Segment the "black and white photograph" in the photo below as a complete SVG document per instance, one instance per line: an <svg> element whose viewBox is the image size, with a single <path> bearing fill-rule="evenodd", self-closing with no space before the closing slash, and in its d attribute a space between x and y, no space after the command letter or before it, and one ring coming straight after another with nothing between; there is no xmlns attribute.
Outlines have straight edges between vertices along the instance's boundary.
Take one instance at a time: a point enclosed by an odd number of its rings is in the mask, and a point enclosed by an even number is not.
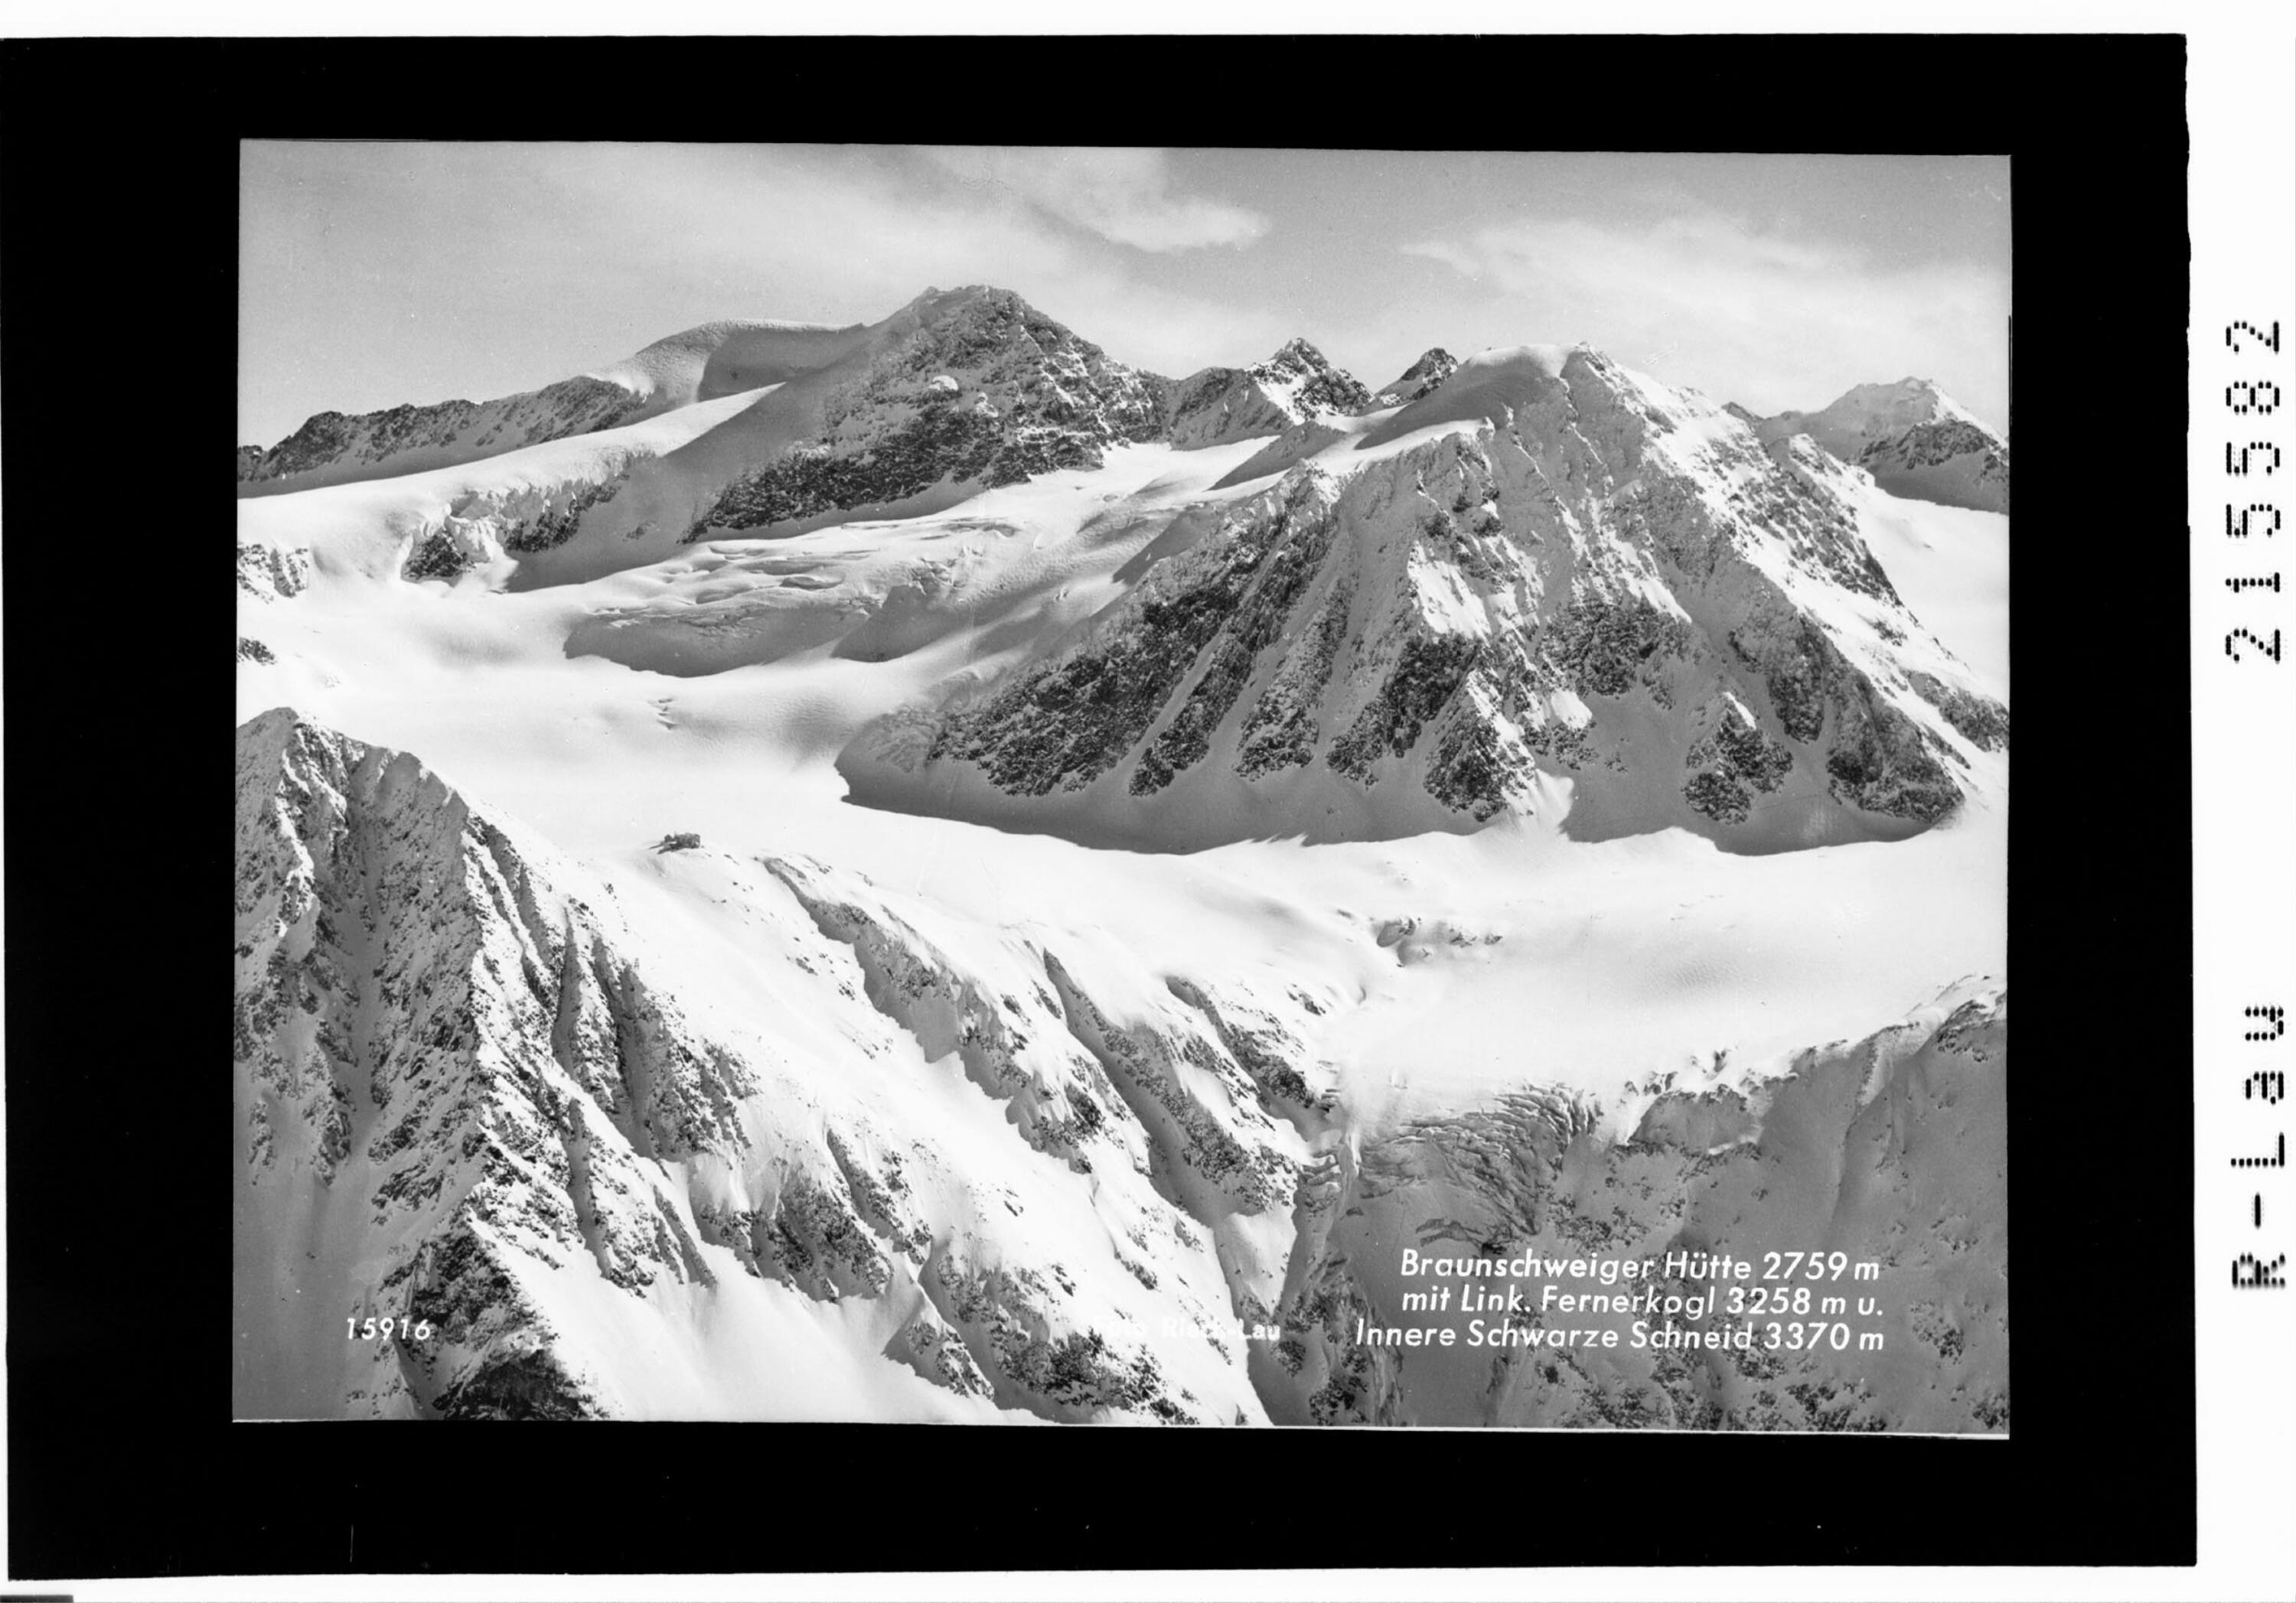
<svg viewBox="0 0 2296 1603"><path fill-rule="evenodd" d="M668 1420L2012 1435L2008 1060L2012 157L2005 155L918 144L247 139L239 147L231 1418L239 1420Z"/></svg>

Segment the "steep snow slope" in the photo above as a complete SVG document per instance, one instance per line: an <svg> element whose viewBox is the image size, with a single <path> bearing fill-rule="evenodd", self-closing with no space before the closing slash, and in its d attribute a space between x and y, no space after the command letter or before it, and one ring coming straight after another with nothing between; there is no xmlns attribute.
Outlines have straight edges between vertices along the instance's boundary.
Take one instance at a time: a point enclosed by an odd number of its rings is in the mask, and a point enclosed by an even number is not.
<svg viewBox="0 0 2296 1603"><path fill-rule="evenodd" d="M1997 771L2008 714L1905 608L1858 532L1858 507L1809 446L1767 453L1743 422L1689 392L1670 391L1589 351L1525 348L1479 356L1426 397L1323 448L1224 518L1214 536L1168 559L1062 647L986 685L966 677L942 704L920 707L857 742L841 765L860 800L1165 847L1296 831L1318 840L1476 828L1505 812L1548 820L1587 839L1682 826L1748 851L1902 836L1943 817Z"/></svg>
<svg viewBox="0 0 2296 1603"><path fill-rule="evenodd" d="M1765 443L1806 433L1838 459L1866 469L1884 491L1904 497L2003 513L2009 511L2010 474L2008 445L1929 380L1910 377L1895 383L1857 386L1818 413L1789 412L1767 420L1751 419Z"/></svg>
<svg viewBox="0 0 2296 1603"><path fill-rule="evenodd" d="M1312 1043L1345 994L1311 961L1160 964L1104 928L988 923L802 858L752 856L668 838L589 871L447 786L414 757L363 745L279 709L240 730L235 1024L243 1187L234 1218L242 1416L1031 1418L1223 1422L1352 1417L1350 1348L1340 1337L1304 1390L1296 1335L1283 1359L1254 1326L1304 1330L1339 1288L1374 1308L1392 1232L1334 1232L1359 1213L1332 1185L1336 1174L1385 1210L1458 1222L1458 1198L1406 1166L1424 1125L1370 1141L1339 1075ZM1805 1060L1771 1080L1624 1088L1637 1145L1755 1107L1768 1131L1800 1127L1781 1112L1813 1077ZM1483 1117L1564 1107L1583 1162L1611 1151L1597 1102L1534 1090ZM1841 1157L1825 1138L1764 1156L1790 1187L1833 1185ZM1862 1099L1906 1078L1904 1043L1848 1053ZM338 1336L335 1321L422 1320L424 1336L386 1343ZM1411 1418L1456 1424L1491 1418L1473 1402L1426 1394ZM1924 1206L1976 1206L1983 1188L1956 1174L1916 1198ZM1572 1387L1633 1408L1635 1374ZM1968 1166L1985 1162L1982 1127L1954 1145ZM1547 1210L1567 1237L1570 1202Z"/></svg>
<svg viewBox="0 0 2296 1603"><path fill-rule="evenodd" d="M1395 381L1372 397L1372 408L1378 409L1405 405L1423 398L1449 378L1459 365L1457 359L1440 347L1431 348L1409 366Z"/></svg>
<svg viewBox="0 0 2296 1603"><path fill-rule="evenodd" d="M693 403L782 382L834 360L850 349L865 331L786 323L727 321L706 324L657 342L619 364L534 390L481 403L456 400L354 415L328 411L311 417L295 434L269 448L241 446L238 469L241 496L259 495L456 466L532 445L623 427Z"/></svg>

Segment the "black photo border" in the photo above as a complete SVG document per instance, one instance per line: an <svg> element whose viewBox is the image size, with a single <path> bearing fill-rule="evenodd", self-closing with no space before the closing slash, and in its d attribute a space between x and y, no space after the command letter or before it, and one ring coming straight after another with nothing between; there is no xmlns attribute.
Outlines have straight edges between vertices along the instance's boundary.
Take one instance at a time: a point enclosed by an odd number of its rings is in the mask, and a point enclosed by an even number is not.
<svg viewBox="0 0 2296 1603"><path fill-rule="evenodd" d="M348 1572L697 1572L1556 1565L2190 1565L2194 1556L2188 588L2184 470L2188 278L2184 40L2178 36L1852 36L53 40L0 44L0 403L5 426L9 1569L19 1579ZM222 995L224 584L221 479L236 356L237 141L251 137L781 140L2009 154L2018 333L2011 968L2027 1043L2011 1108L2012 1412L2009 1440L1587 1433L1046 1429L852 1425L551 1425L475 1431L232 1423Z"/></svg>

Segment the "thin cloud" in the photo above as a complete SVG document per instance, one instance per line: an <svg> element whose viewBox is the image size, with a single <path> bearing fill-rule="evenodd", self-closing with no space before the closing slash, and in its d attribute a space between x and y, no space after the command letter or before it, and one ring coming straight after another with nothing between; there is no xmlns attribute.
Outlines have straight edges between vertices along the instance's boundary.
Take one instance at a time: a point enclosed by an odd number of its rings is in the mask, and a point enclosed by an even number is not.
<svg viewBox="0 0 2296 1603"><path fill-rule="evenodd" d="M1152 149L931 147L926 154L963 184L976 191L1001 191L1031 206L1117 244L1158 253L1220 246L1238 248L1250 244L1268 232L1268 219L1250 210L1206 197L1179 193L1167 154Z"/></svg>
<svg viewBox="0 0 2296 1603"><path fill-rule="evenodd" d="M1687 383L1766 412L1821 406L1854 384L1915 375L1932 378L1983 415L2006 413L2003 338L2009 302L2005 275L1957 264L1880 266L1856 249L1709 210L1690 210L1636 226L1598 224L1574 218L1526 221L1401 247L1527 306L1526 316L1552 338L1587 340L1663 380Z"/></svg>

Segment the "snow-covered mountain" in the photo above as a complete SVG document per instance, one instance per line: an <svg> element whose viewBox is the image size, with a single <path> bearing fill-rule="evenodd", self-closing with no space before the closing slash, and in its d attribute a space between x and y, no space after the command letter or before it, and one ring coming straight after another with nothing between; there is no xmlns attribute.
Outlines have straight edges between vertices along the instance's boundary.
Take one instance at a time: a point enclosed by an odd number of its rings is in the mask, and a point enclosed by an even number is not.
<svg viewBox="0 0 2296 1603"><path fill-rule="evenodd" d="M1748 850L1903 834L1948 815L2007 734L2007 715L1906 609L1859 534L1855 505L1807 442L1767 452L1742 421L1693 393L1667 389L1586 348L1525 348L1479 356L1423 399L1300 461L1051 651L955 699L898 716L847 754L857 797L1108 838L1193 845L1267 833L1357 837L1477 827L1503 814L1551 816L1587 838L1676 825Z"/></svg>
<svg viewBox="0 0 2296 1603"><path fill-rule="evenodd" d="M1909 377L1895 383L1857 386L1820 412L1790 412L1763 420L1738 409L1766 443L1806 434L1839 459L1867 470L1882 490L1904 497L2005 513L2009 511L2010 473L2008 445L1929 380Z"/></svg>
<svg viewBox="0 0 2296 1603"><path fill-rule="evenodd" d="M1274 988L1232 973L1156 972L1109 948L1055 950L1038 932L981 926L808 860L745 857L668 836L649 855L650 895L594 876L404 755L361 744L281 709L239 730L234 1094L242 1135L234 1234L240 1416L420 1418L766 1417L1137 1419L1144 1422L1712 1423L1972 1427L2006 1414L1998 1280L1981 1266L1997 1235L2006 1018L1996 990L1850 1046L1803 1054L1778 1077L1630 1086L1620 1125L1584 1094L1536 1089L1360 1146L1332 1069L1306 1041L1341 997L1322 975ZM1461 1368L1360 1345L1353 1324L1396 1310L1392 1246L1656 1252L1816 1236L1883 1258L1883 1325L1915 1374L1919 1340L1951 1345L1956 1385L1913 1411L1841 1362L1713 1359L1727 1390L1684 1366L1564 1357L1569 1384L1538 1383L1536 1349ZM422 1335L381 1342L355 1334L373 1316L417 1321ZM1995 1221L1964 1241L1935 1234L1948 1216Z"/></svg>
<svg viewBox="0 0 2296 1603"><path fill-rule="evenodd" d="M1440 347L1431 348L1409 366L1398 378L1371 398L1373 409L1409 404L1431 393L1457 370L1458 360Z"/></svg>
<svg viewBox="0 0 2296 1603"><path fill-rule="evenodd" d="M608 427L340 456L239 499L234 1408L256 1417L581 1417L2002 1429L2007 1408L2003 1318L2007 630L2005 516L1898 496L1818 445L1571 347L1429 355L1374 397L1300 340L1266 363L1172 380L1128 367L1010 292L972 286L852 329L713 323L592 376L642 403ZM1404 1317L1400 1251L1615 1254L1803 1247L1813 1238L1882 1265L1866 1316L1886 1353L1406 1351L1366 1342L1357 1327ZM421 1320L420 1338L369 1339L368 1317Z"/></svg>
<svg viewBox="0 0 2296 1603"><path fill-rule="evenodd" d="M1169 438L1182 447L1210 446L1283 432L1295 427L1373 410L1373 399L1361 384L1304 339L1294 339L1267 360L1242 369L1208 367L1173 386L1168 405Z"/></svg>

